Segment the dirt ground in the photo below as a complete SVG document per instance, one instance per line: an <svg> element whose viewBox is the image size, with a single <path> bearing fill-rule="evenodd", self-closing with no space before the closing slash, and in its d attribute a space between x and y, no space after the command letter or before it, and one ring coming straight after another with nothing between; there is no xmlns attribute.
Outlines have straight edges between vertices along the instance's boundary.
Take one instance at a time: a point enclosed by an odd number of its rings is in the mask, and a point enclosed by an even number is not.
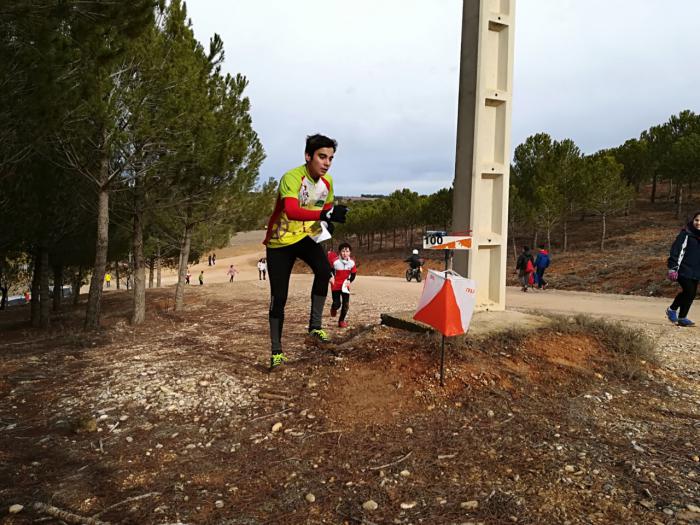
<svg viewBox="0 0 700 525"><path fill-rule="evenodd" d="M628 338L643 333L657 342L655 355L620 356L606 333L570 328L571 319L552 324L545 318L534 328L500 327L487 335L459 338L448 344L445 388L438 386L439 340L435 335L413 334L378 325L379 312L407 310L415 306L421 285L387 277L357 278L347 331L330 325L334 344L323 349L305 342L310 276L293 276L285 327L285 350L291 361L270 374L267 368L267 283L259 280L254 264L260 256L255 245L242 243L218 254L217 266L205 268L206 285L187 288L185 311L172 311L172 287L148 291L148 322L138 327L128 325L129 297L125 290L106 293L102 331L87 334L80 331L83 308L64 310L47 333L28 329L26 306L3 313L0 373L0 521L4 524L114 523L135 524L379 524L700 523L700 358L698 332L636 319ZM241 272L230 284L224 271L233 262ZM523 296L552 302L556 292ZM15 514L8 512L12 504L25 507Z"/></svg>

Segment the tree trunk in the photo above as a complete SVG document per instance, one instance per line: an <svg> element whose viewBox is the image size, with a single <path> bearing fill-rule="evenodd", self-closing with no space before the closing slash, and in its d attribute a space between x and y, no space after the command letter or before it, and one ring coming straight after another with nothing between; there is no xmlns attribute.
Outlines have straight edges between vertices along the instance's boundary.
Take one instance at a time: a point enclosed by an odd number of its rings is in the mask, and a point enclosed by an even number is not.
<svg viewBox="0 0 700 525"><path fill-rule="evenodd" d="M79 301L80 290L82 285L82 280L83 268L81 264L78 268L77 274L74 278L73 287L73 305L77 305Z"/></svg>
<svg viewBox="0 0 700 525"><path fill-rule="evenodd" d="M563 252L566 252L568 248L568 221L566 220L564 221L563 222Z"/></svg>
<svg viewBox="0 0 700 525"><path fill-rule="evenodd" d="M678 183L676 193L676 207L675 218L678 219L682 216L683 195L683 188L682 184Z"/></svg>
<svg viewBox="0 0 700 525"><path fill-rule="evenodd" d="M514 261L517 261L518 254L517 251L517 246L515 234L514 233L511 237L512 243Z"/></svg>
<svg viewBox="0 0 700 525"><path fill-rule="evenodd" d="M410 244L412 248L414 244L414 230L413 226L411 226L410 231Z"/></svg>
<svg viewBox="0 0 700 525"><path fill-rule="evenodd" d="M652 190L650 200L651 204L655 203L656 198L657 184L657 175L658 174L654 173L652 181Z"/></svg>
<svg viewBox="0 0 700 525"><path fill-rule="evenodd" d="M40 326L45 329L49 327L50 321L50 305L49 282L49 257L48 250L44 248L41 254L40 291Z"/></svg>
<svg viewBox="0 0 700 525"><path fill-rule="evenodd" d="M159 289L161 286L161 268L162 266L161 261L161 257L160 244L158 240L157 245L157 249L156 260L157 268L156 285Z"/></svg>
<svg viewBox="0 0 700 525"><path fill-rule="evenodd" d="M34 255L34 265L31 286L31 303L30 307L31 319L31 325L37 329L40 325L40 280L42 256L41 254L42 250L38 247Z"/></svg>
<svg viewBox="0 0 700 525"><path fill-rule="evenodd" d="M133 259L133 276L134 280L133 309L131 321L134 325L143 323L145 319L146 300L145 295L145 260L143 250L143 208L144 204L143 183L136 180L135 187L135 201L133 223L133 235L132 239Z"/></svg>
<svg viewBox="0 0 700 525"><path fill-rule="evenodd" d="M383 231L380 231L379 234L379 251L381 251L383 247Z"/></svg>
<svg viewBox="0 0 700 525"><path fill-rule="evenodd" d="M178 278L176 288L174 309L177 311L181 310L184 304L183 300L184 296L185 278L188 264L191 241L191 227L188 223L184 228L183 237L181 242L178 273Z"/></svg>
<svg viewBox="0 0 700 525"><path fill-rule="evenodd" d="M547 230L547 249L550 250L551 250L551 228L548 227ZM534 246L533 248L535 248Z"/></svg>
<svg viewBox="0 0 700 525"><path fill-rule="evenodd" d="M600 251L604 251L604 246L606 234L606 216L604 213L602 216L602 234L601 238Z"/></svg>
<svg viewBox="0 0 700 525"><path fill-rule="evenodd" d="M8 293L8 288L4 280L4 257L0 255L0 310L5 310L6 306L7 299Z"/></svg>
<svg viewBox="0 0 700 525"><path fill-rule="evenodd" d="M120 288L120 276L119 261L114 262L115 269L116 287L118 291Z"/></svg>
<svg viewBox="0 0 700 525"><path fill-rule="evenodd" d="M531 248L533 248L537 246L538 240L538 229L537 231L536 229L534 234Z"/></svg>
<svg viewBox="0 0 700 525"><path fill-rule="evenodd" d="M56 312L60 311L61 307L63 291L63 267L59 264L55 264L53 267L54 284L53 293L53 311Z"/></svg>
<svg viewBox="0 0 700 525"><path fill-rule="evenodd" d="M148 278L148 288L153 288L154 286L154 282L155 260L155 256L151 256L149 259L148 266L149 273Z"/></svg>
<svg viewBox="0 0 700 525"><path fill-rule="evenodd" d="M396 249L396 228L393 228L393 249Z"/></svg>
<svg viewBox="0 0 700 525"><path fill-rule="evenodd" d="M85 329L95 329L99 328L102 292L106 266L109 236L108 225L109 227L109 189L104 185L99 189L98 200L97 231L96 250L95 260L90 285L85 323ZM104 172L103 180L106 181L107 159L102 160L103 165L101 168Z"/></svg>

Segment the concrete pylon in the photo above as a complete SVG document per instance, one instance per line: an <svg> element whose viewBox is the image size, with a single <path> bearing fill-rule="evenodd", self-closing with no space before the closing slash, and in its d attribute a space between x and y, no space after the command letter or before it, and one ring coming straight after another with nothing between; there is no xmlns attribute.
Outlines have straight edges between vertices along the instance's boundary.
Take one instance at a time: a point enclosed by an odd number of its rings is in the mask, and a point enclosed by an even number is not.
<svg viewBox="0 0 700 525"><path fill-rule="evenodd" d="M477 309L505 310L505 288L509 186L509 165L510 151L515 0L463 0L463 11L457 141L453 206L453 231L472 230L473 239L472 250L455 252L454 267L457 272L477 282Z"/></svg>

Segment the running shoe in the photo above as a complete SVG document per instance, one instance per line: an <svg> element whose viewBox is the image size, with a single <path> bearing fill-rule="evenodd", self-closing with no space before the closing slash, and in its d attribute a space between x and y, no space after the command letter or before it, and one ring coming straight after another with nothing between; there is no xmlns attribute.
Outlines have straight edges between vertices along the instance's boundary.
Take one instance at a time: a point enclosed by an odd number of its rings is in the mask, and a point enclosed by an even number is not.
<svg viewBox="0 0 700 525"><path fill-rule="evenodd" d="M678 321L678 316L676 311L671 309L672 308L667 308L666 311L666 315L669 320L673 323L677 323Z"/></svg>
<svg viewBox="0 0 700 525"><path fill-rule="evenodd" d="M339 321L338 324L339 327L342 328L346 328L348 327L348 323L345 321Z"/></svg>
<svg viewBox="0 0 700 525"><path fill-rule="evenodd" d="M309 331L308 336L313 339L319 342L325 343L331 341L324 329L314 329Z"/></svg>
<svg viewBox="0 0 700 525"><path fill-rule="evenodd" d="M679 318L677 322L678 326L687 327L691 327L696 326L694 322L686 318Z"/></svg>
<svg viewBox="0 0 700 525"><path fill-rule="evenodd" d="M283 353L279 353L277 354L272 354L270 364L270 369L272 369L279 366L288 361L288 359Z"/></svg>
<svg viewBox="0 0 700 525"><path fill-rule="evenodd" d="M337 313L338 310L335 308L331 308L330 312L330 316L332 317L336 317Z"/></svg>

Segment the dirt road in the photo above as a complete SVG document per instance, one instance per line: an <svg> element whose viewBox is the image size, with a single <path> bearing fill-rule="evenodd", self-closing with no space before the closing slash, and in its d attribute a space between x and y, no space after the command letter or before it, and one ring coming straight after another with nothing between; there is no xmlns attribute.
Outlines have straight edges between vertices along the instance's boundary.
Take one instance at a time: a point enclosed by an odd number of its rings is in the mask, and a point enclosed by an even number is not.
<svg viewBox="0 0 700 525"><path fill-rule="evenodd" d="M611 320L632 321L647 324L670 325L663 315L669 301L665 298L647 297L566 291L553 289L544 291L534 290L524 293L515 287L508 287L507 292L507 308L523 311L537 311L595 315ZM361 276L361 270L359 276L352 289L355 301L369 301L393 311L413 308L417 304L423 285L414 282L408 283L402 278L367 276ZM218 258L216 266L208 267L206 263L192 266L193 284L200 270L205 270L205 284L227 283L228 279L226 272L230 264L234 264L239 272L232 286L244 282L251 284L258 281L257 260L265 255L262 249L248 248L245 254ZM312 276L307 274L294 274L291 280L291 292L307 293ZM265 293L260 288L267 288L266 283L260 282L258 286L249 289L255 293ZM164 284L174 284L175 274L167 274L164 278ZM227 288L217 288L221 292L226 293Z"/></svg>

